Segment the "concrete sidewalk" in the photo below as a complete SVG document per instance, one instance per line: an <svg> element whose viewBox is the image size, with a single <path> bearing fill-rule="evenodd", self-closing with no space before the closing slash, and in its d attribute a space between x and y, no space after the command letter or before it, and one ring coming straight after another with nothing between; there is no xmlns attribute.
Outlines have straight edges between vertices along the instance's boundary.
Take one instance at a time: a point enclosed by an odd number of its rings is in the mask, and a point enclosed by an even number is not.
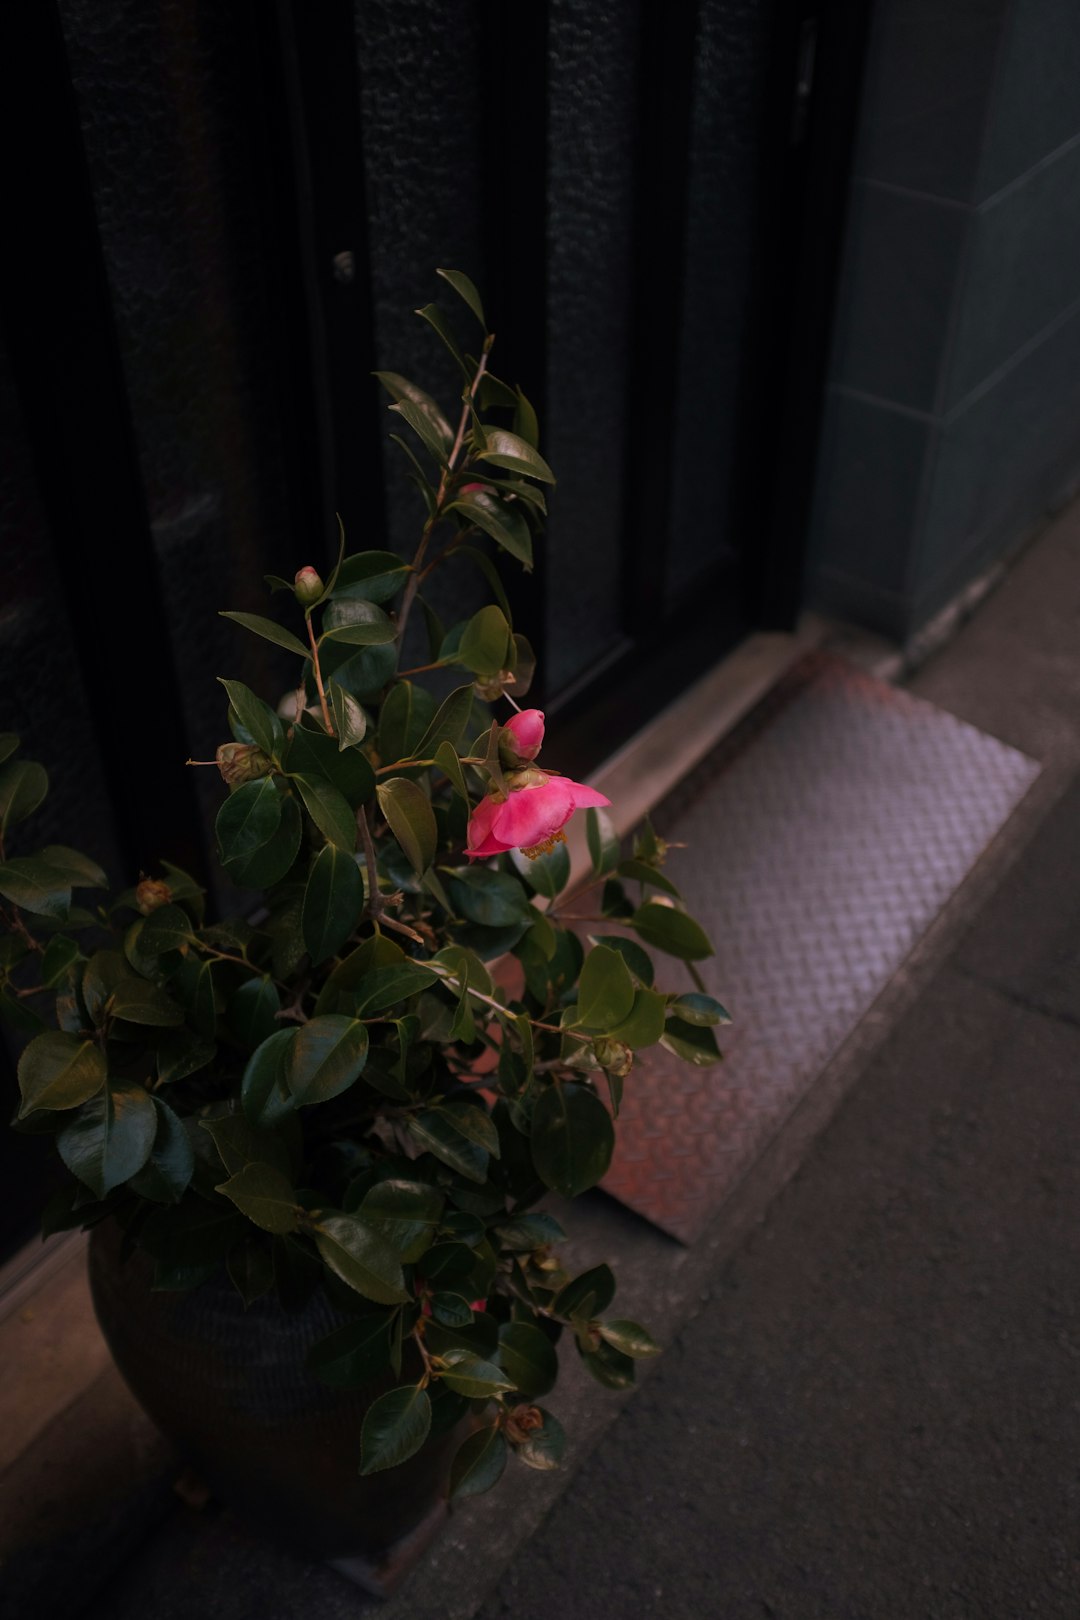
<svg viewBox="0 0 1080 1620"><path fill-rule="evenodd" d="M922 1616L1075 1616L1080 1610L1077 1532L1080 1191L1080 516L1076 508L1044 535L955 639L909 683L915 691L1044 762L1037 787L704 1238L686 1251L601 1195L580 1201L581 1261L616 1257L624 1314L684 1324L641 1389L612 1423L613 1400L572 1368L558 1399L584 1463L575 1475L509 1478L494 1497L468 1503L382 1614L385 1620L558 1616L560 1620L638 1620L639 1615L912 1620ZM176 1511L84 1612L92 1620L167 1619L200 1610L221 1620L331 1620L367 1610L368 1601L329 1570L297 1564L231 1523Z"/></svg>

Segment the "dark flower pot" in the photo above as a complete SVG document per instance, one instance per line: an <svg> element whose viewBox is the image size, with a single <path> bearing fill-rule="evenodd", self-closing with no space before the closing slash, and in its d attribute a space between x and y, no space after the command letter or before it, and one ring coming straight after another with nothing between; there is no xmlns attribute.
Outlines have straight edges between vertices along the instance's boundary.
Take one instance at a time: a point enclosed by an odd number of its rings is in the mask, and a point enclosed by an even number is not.
<svg viewBox="0 0 1080 1620"><path fill-rule="evenodd" d="M304 1365L309 1347L347 1320L318 1289L302 1312L286 1313L271 1296L245 1307L222 1267L219 1277L187 1292L151 1292L152 1263L138 1251L121 1260L121 1233L110 1221L93 1232L90 1244L90 1281L97 1318L118 1367L134 1396L220 1499L269 1536L306 1558L358 1562L374 1575L348 1571L378 1589L387 1582L377 1573L400 1561L403 1543L441 1515L451 1457L469 1430L468 1421L430 1440L416 1456L397 1468L367 1477L359 1476L361 1426L369 1405L384 1390L419 1374L417 1367L358 1392L326 1388Z"/></svg>

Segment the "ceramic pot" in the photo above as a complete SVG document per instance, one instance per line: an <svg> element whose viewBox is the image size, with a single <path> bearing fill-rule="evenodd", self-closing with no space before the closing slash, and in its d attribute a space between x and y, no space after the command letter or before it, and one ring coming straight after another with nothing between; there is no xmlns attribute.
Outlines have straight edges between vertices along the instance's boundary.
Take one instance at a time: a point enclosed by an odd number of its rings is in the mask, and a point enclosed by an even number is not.
<svg viewBox="0 0 1080 1620"><path fill-rule="evenodd" d="M139 1403L215 1494L269 1536L307 1558L362 1561L376 1567L392 1562L404 1542L440 1513L453 1453L470 1430L467 1422L432 1440L399 1468L362 1478L359 1474L361 1426L370 1403L388 1388L420 1374L410 1367L360 1392L329 1389L304 1367L309 1347L347 1320L318 1288L302 1312L285 1312L271 1295L246 1307L225 1273L187 1292L151 1292L152 1264L139 1250L121 1259L121 1232L109 1221L93 1231L90 1243L90 1280L96 1315L118 1368Z"/></svg>

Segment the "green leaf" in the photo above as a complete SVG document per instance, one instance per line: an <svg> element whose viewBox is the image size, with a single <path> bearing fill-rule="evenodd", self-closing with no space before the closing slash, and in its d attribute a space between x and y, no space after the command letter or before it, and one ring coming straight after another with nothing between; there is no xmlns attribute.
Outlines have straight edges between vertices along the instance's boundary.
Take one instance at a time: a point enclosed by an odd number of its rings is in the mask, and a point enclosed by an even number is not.
<svg viewBox="0 0 1080 1620"><path fill-rule="evenodd" d="M656 901L650 901L638 908L630 919L630 924L646 944L686 961L698 961L714 954L714 948L700 925L684 912Z"/></svg>
<svg viewBox="0 0 1080 1620"><path fill-rule="evenodd" d="M502 1368L466 1350L456 1349L447 1352L443 1359L447 1365L440 1376L449 1388L472 1399L490 1398L514 1387Z"/></svg>
<svg viewBox="0 0 1080 1620"><path fill-rule="evenodd" d="M629 970L620 953L605 945L597 945L587 953L580 977L575 1025L584 1029L608 1033L630 1016L634 1004L635 990Z"/></svg>
<svg viewBox="0 0 1080 1620"><path fill-rule="evenodd" d="M180 905L167 904L142 919L137 939L137 953L141 958L156 962L157 958L169 951L180 949L194 939L193 926L187 914Z"/></svg>
<svg viewBox="0 0 1080 1620"><path fill-rule="evenodd" d="M599 1183L609 1167L614 1146L614 1132L610 1116L595 1092L578 1083L553 1083L542 1090L534 1109L531 1132L532 1160L537 1173L546 1186L568 1197L573 1197Z"/></svg>
<svg viewBox="0 0 1080 1620"><path fill-rule="evenodd" d="M297 1196L289 1182L279 1170L263 1163L249 1163L225 1182L218 1185L215 1190L227 1197L257 1226L276 1235L282 1235L295 1230L298 1224Z"/></svg>
<svg viewBox="0 0 1080 1620"><path fill-rule="evenodd" d="M475 1103L458 1100L451 1100L440 1105L438 1112L458 1133L496 1158L500 1157L500 1144L497 1130L485 1106L480 1102Z"/></svg>
<svg viewBox="0 0 1080 1620"><path fill-rule="evenodd" d="M365 985L370 974L378 967L395 965L405 961L404 952L387 937L377 933L364 941L332 970L317 998L315 1010L318 1015L333 1012L354 1014L356 995Z"/></svg>
<svg viewBox="0 0 1080 1620"><path fill-rule="evenodd" d="M447 885L450 896L460 915L487 928L500 928L522 922L531 923L536 915L520 882L516 877L482 866L459 868Z"/></svg>
<svg viewBox="0 0 1080 1620"><path fill-rule="evenodd" d="M324 1383L333 1388L359 1388L371 1382L390 1365L389 1332L391 1317L384 1311L367 1313L358 1320L349 1322L312 1346L307 1355L306 1366Z"/></svg>
<svg viewBox="0 0 1080 1620"><path fill-rule="evenodd" d="M300 775L292 778L303 800L305 808L319 830L330 843L351 856L356 846L356 817L345 797L325 778Z"/></svg>
<svg viewBox="0 0 1080 1620"><path fill-rule="evenodd" d="M72 1034L49 1030L35 1037L24 1049L18 1062L18 1081L22 1100L17 1117L22 1118L36 1110L62 1110L77 1107L97 1094L105 1084L107 1069L105 1058L96 1044Z"/></svg>
<svg viewBox="0 0 1080 1620"><path fill-rule="evenodd" d="M417 435L440 468L446 468L450 445L432 422L428 413L420 406L408 400L402 400L391 405L388 409L400 416Z"/></svg>
<svg viewBox="0 0 1080 1620"><path fill-rule="evenodd" d="M301 822L295 802L280 793L271 777L242 785L223 802L216 819L216 832L222 863L230 877L240 886L268 887L284 876L293 863L300 846Z"/></svg>
<svg viewBox="0 0 1080 1620"><path fill-rule="evenodd" d="M477 675L493 676L508 666L509 655L510 627L501 609L496 604L489 604L474 615L467 623L456 652L456 660Z"/></svg>
<svg viewBox="0 0 1080 1620"><path fill-rule="evenodd" d="M400 680L393 685L385 698L380 714L378 736L378 752L384 766L413 757L425 757L416 753L417 745L431 724L436 710L435 700L425 689L408 680Z"/></svg>
<svg viewBox="0 0 1080 1620"><path fill-rule="evenodd" d="M359 921L364 905L364 889L363 880L353 855L345 853L333 844L327 844L316 857L312 865L304 896L302 922L304 942L313 965L318 965L338 953Z"/></svg>
<svg viewBox="0 0 1080 1620"><path fill-rule="evenodd" d="M133 976L121 981L111 996L109 1009L113 1017L138 1025L174 1028L184 1024L184 1012L164 990L144 979Z"/></svg>
<svg viewBox="0 0 1080 1620"><path fill-rule="evenodd" d="M503 428L485 427L485 447L477 452L478 458L549 484L555 485L556 480L550 468L538 451L523 438Z"/></svg>
<svg viewBox="0 0 1080 1620"><path fill-rule="evenodd" d="M641 860L635 859L628 859L620 862L617 869L620 876L627 880L634 881L657 888L677 899L681 898L679 890L672 880L661 871Z"/></svg>
<svg viewBox="0 0 1080 1620"><path fill-rule="evenodd" d="M5 835L37 809L48 792L48 774L40 763L29 761L15 761L0 767L0 835Z"/></svg>
<svg viewBox="0 0 1080 1620"><path fill-rule="evenodd" d="M467 379L471 381L471 372L464 359L459 346L440 309L436 304L431 303L414 311L419 316L429 323L446 346Z"/></svg>
<svg viewBox="0 0 1080 1620"><path fill-rule="evenodd" d="M581 1352L584 1363L594 1378L607 1389L620 1390L632 1387L635 1381L635 1367L633 1359L608 1343L602 1343L597 1349Z"/></svg>
<svg viewBox="0 0 1080 1620"><path fill-rule="evenodd" d="M194 1171L194 1153L188 1132L175 1112L155 1096L152 1101L157 1118L157 1127L149 1160L132 1180L132 1190L156 1202L177 1204L190 1184Z"/></svg>
<svg viewBox="0 0 1080 1620"><path fill-rule="evenodd" d="M310 659L310 652L296 636L276 623L261 616L235 611L224 611L220 615L234 621L258 635L284 648L288 651L306 660Z"/></svg>
<svg viewBox="0 0 1080 1620"><path fill-rule="evenodd" d="M618 935L589 935L590 942L594 945L605 945L619 952L633 975L645 988L652 988L654 980L654 970L652 961L647 952L634 940Z"/></svg>
<svg viewBox="0 0 1080 1620"><path fill-rule="evenodd" d="M535 410L519 386L515 391L517 401L514 422L514 431L534 448L539 444L539 426Z"/></svg>
<svg viewBox="0 0 1080 1620"><path fill-rule="evenodd" d="M616 1292L616 1280L610 1267L602 1263L581 1274L563 1287L552 1303L551 1308L556 1316L574 1319L590 1320L609 1306Z"/></svg>
<svg viewBox="0 0 1080 1620"><path fill-rule="evenodd" d="M447 1327L454 1328L466 1327L472 1323L473 1313L470 1303L462 1295L447 1291L441 1291L432 1295L431 1302L432 1313L436 1321Z"/></svg>
<svg viewBox="0 0 1080 1620"><path fill-rule="evenodd" d="M275 1018L280 1008L280 998L272 979L264 974L249 979L236 990L228 1004L226 1019L229 1029L245 1050L252 1051L281 1027Z"/></svg>
<svg viewBox="0 0 1080 1620"><path fill-rule="evenodd" d="M394 372L377 371L373 374L397 403L409 402L426 417L436 442L447 452L451 449L454 437L453 428L433 398L423 390L404 377Z"/></svg>
<svg viewBox="0 0 1080 1620"><path fill-rule="evenodd" d="M81 953L76 941L58 933L46 945L41 958L41 983L47 987L54 988L61 983L68 971L80 958Z"/></svg>
<svg viewBox="0 0 1080 1620"><path fill-rule="evenodd" d="M295 1102L288 1088L286 1067L289 1052L298 1032L297 1027L281 1028L263 1041L248 1061L241 1082L241 1101L245 1117L255 1127L269 1128L294 1109Z"/></svg>
<svg viewBox="0 0 1080 1620"><path fill-rule="evenodd" d="M485 332L487 331L487 325L480 297L474 284L464 272L439 267L436 273L445 280L468 306Z"/></svg>
<svg viewBox="0 0 1080 1620"><path fill-rule="evenodd" d="M381 603L390 599L399 591L412 571L411 565L395 553L381 550L371 550L351 555L344 559L335 582L334 597L349 596L354 592L367 601Z"/></svg>
<svg viewBox="0 0 1080 1620"><path fill-rule="evenodd" d="M276 713L243 683L218 677L226 691L232 709L240 724L263 753L272 757L279 755L284 741L284 734L281 722Z"/></svg>
<svg viewBox="0 0 1080 1620"><path fill-rule="evenodd" d="M604 1340L631 1358L644 1358L660 1354L660 1348L645 1329L638 1324L628 1320L598 1321L597 1328Z"/></svg>
<svg viewBox="0 0 1080 1620"><path fill-rule="evenodd" d="M212 1061L216 1054L216 1045L212 1039L201 1039L185 1029L174 1034L164 1036L157 1041L156 1050L158 1077L161 1084L171 1084L203 1069Z"/></svg>
<svg viewBox="0 0 1080 1620"><path fill-rule="evenodd" d="M672 1014L687 1024L705 1026L726 1025L732 1022L731 1016L719 1001L709 995L698 993L688 993L679 997L671 1006Z"/></svg>
<svg viewBox="0 0 1080 1620"><path fill-rule="evenodd" d="M373 795L375 781L372 767L362 752L355 748L340 749L336 740L324 733L297 726L290 737L285 758L285 768L291 774L316 779L324 779L340 793L353 809L363 803Z"/></svg>
<svg viewBox="0 0 1080 1620"><path fill-rule="evenodd" d="M512 1321L499 1327L499 1346L497 1358L516 1390L529 1397L537 1397L547 1393L554 1387L558 1374L558 1359L553 1344L539 1328L529 1323Z"/></svg>
<svg viewBox="0 0 1080 1620"><path fill-rule="evenodd" d="M423 1183L394 1178L379 1182L366 1193L357 1213L374 1229L384 1236L405 1263L415 1263L429 1247L443 1211L444 1199L438 1189Z"/></svg>
<svg viewBox="0 0 1080 1620"><path fill-rule="evenodd" d="M335 1214L322 1217L314 1226L317 1247L324 1262L339 1278L355 1291L379 1304L404 1303L408 1298L400 1263L392 1247L384 1238L356 1216Z"/></svg>
<svg viewBox="0 0 1080 1620"><path fill-rule="evenodd" d="M500 1429L494 1425L479 1430L469 1436L458 1449L451 1466L449 1499L455 1501L482 1494L497 1484L505 1469L508 1450L506 1441Z"/></svg>
<svg viewBox="0 0 1080 1620"><path fill-rule="evenodd" d="M369 1042L366 1027L357 1020L341 1015L317 1016L299 1028L288 1050L286 1062L286 1078L289 1090L298 1106L312 1105L329 1100L349 1088L360 1077L367 1055Z"/></svg>
<svg viewBox="0 0 1080 1620"><path fill-rule="evenodd" d="M550 899L554 899L565 889L570 877L570 859L566 843L559 843L548 853L531 859L519 849L511 850L511 860L516 869L535 892L539 893Z"/></svg>
<svg viewBox="0 0 1080 1620"><path fill-rule="evenodd" d="M142 1086L111 1080L103 1093L87 1102L57 1136L57 1148L68 1169L99 1199L140 1171L151 1154L157 1130L158 1118L150 1096Z"/></svg>
<svg viewBox="0 0 1080 1620"><path fill-rule="evenodd" d="M722 1054L717 1044L712 1028L689 1023L677 1018L668 1018L660 1043L669 1051L683 1060L700 1067L709 1066L722 1060Z"/></svg>
<svg viewBox="0 0 1080 1620"><path fill-rule="evenodd" d="M627 1046L636 1051L652 1045L661 1040L665 1030L666 999L663 995L653 990L640 988L635 990L633 1006L629 1015L624 1021L609 1031L610 1038Z"/></svg>
<svg viewBox="0 0 1080 1620"><path fill-rule="evenodd" d="M382 967L375 967L365 974L355 994L352 1010L355 1017L369 1019L376 1017L424 990L436 981L437 975L424 964L405 959Z"/></svg>
<svg viewBox="0 0 1080 1620"><path fill-rule="evenodd" d="M229 1277L240 1296L246 1309L258 1299L264 1297L274 1286L275 1279L272 1252L265 1242L254 1234L249 1234L231 1248L226 1258L226 1267Z"/></svg>
<svg viewBox="0 0 1080 1620"><path fill-rule="evenodd" d="M486 489L471 489L465 488L447 508L448 512L459 512L472 524L490 536L505 550L522 562L527 570L531 570L533 563L533 548L532 535L528 522L519 509L508 505Z"/></svg>
<svg viewBox="0 0 1080 1620"><path fill-rule="evenodd" d="M434 757L439 767L451 783L454 789L464 802L467 809L471 808L471 802L460 759L455 748L446 740L440 742L434 753Z"/></svg>
<svg viewBox="0 0 1080 1620"><path fill-rule="evenodd" d="M17 751L21 744L21 740L17 734L3 731L0 735L0 764L4 763Z"/></svg>
<svg viewBox="0 0 1080 1620"><path fill-rule="evenodd" d="M430 802L418 784L402 777L394 777L376 787L378 802L393 834L416 872L420 874L430 866L434 858L438 840L437 826Z"/></svg>
<svg viewBox="0 0 1080 1620"><path fill-rule="evenodd" d="M566 1436L562 1426L554 1416L542 1408L537 1408L543 1418L543 1427L531 1432L527 1440L513 1447L517 1456L524 1464L539 1470L550 1470L559 1466L565 1454Z"/></svg>
<svg viewBox="0 0 1080 1620"><path fill-rule="evenodd" d="M406 1386L390 1391L377 1399L365 1415L361 1436L361 1475L367 1475L396 1466L414 1455L422 1448L430 1433L432 1416L430 1400L426 1390L418 1386Z"/></svg>
<svg viewBox="0 0 1080 1620"><path fill-rule="evenodd" d="M473 1140L464 1136L447 1117L444 1109L433 1109L409 1119L407 1129L421 1146L469 1180L482 1185L486 1182L489 1159L489 1153Z"/></svg>
<svg viewBox="0 0 1080 1620"><path fill-rule="evenodd" d="M367 720L365 712L359 701L338 682L330 678L327 688L339 751L360 744L366 733Z"/></svg>
<svg viewBox="0 0 1080 1620"><path fill-rule="evenodd" d="M494 1236L499 1247L517 1252L529 1252L541 1247L565 1240L566 1234L556 1219L545 1213L526 1215L519 1215L495 1228Z"/></svg>
<svg viewBox="0 0 1080 1620"><path fill-rule="evenodd" d="M38 856L12 858L0 865L0 894L24 910L61 921L67 918L71 908L71 886L57 870L51 867Z"/></svg>
<svg viewBox="0 0 1080 1620"><path fill-rule="evenodd" d="M367 646L389 644L395 640L397 632L394 624L380 607L365 599L338 596L325 611L320 644L328 642L357 646Z"/></svg>
<svg viewBox="0 0 1080 1620"><path fill-rule="evenodd" d="M63 845L47 845L40 851L39 858L73 888L84 887L105 888L109 885L107 875L99 865L80 852Z"/></svg>
<svg viewBox="0 0 1080 1620"><path fill-rule="evenodd" d="M288 1179L292 1173L292 1155L282 1134L253 1126L243 1114L231 1113L214 1119L200 1119L198 1124L212 1139L222 1166L228 1174L233 1175L253 1163L263 1164L275 1169Z"/></svg>
<svg viewBox="0 0 1080 1620"><path fill-rule="evenodd" d="M455 749L460 749L466 730L469 725L474 705L474 693L471 683L451 692L441 705L429 727L416 746L416 757L433 757L442 742L447 742Z"/></svg>

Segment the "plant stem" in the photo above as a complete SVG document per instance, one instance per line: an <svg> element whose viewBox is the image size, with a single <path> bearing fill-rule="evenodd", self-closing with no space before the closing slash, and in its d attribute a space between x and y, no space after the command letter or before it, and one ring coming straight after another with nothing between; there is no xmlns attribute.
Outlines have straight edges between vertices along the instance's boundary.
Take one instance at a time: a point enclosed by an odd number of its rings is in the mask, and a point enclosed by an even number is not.
<svg viewBox="0 0 1080 1620"><path fill-rule="evenodd" d="M443 514L443 508L452 483L476 393L487 366L494 335L489 333L485 338L477 369L464 399L454 442L446 464L442 472L433 508L424 525L418 547L412 563L412 572L406 585L397 625L399 646L402 642L407 622L419 587L423 562L432 533Z"/></svg>
<svg viewBox="0 0 1080 1620"><path fill-rule="evenodd" d="M330 736L335 736L322 680L317 641L314 632L310 609L305 612L305 620L312 652L313 667L318 695L320 701L324 725L327 732Z"/></svg>
<svg viewBox="0 0 1080 1620"><path fill-rule="evenodd" d="M495 998L475 989L470 985L465 985L469 995L508 1017L524 1016L533 1027L543 1031L561 1035L568 1035L588 1045L593 1038L563 1026L556 1026L533 1018L526 1014L516 1015ZM459 992L463 988L461 979L450 972L441 972L434 963L429 962L424 964L446 984Z"/></svg>
<svg viewBox="0 0 1080 1620"><path fill-rule="evenodd" d="M373 920L378 921L383 911L383 902L378 886L378 877L375 851L371 833L365 812L362 806L356 810L356 821L365 858L368 891L367 912Z"/></svg>

